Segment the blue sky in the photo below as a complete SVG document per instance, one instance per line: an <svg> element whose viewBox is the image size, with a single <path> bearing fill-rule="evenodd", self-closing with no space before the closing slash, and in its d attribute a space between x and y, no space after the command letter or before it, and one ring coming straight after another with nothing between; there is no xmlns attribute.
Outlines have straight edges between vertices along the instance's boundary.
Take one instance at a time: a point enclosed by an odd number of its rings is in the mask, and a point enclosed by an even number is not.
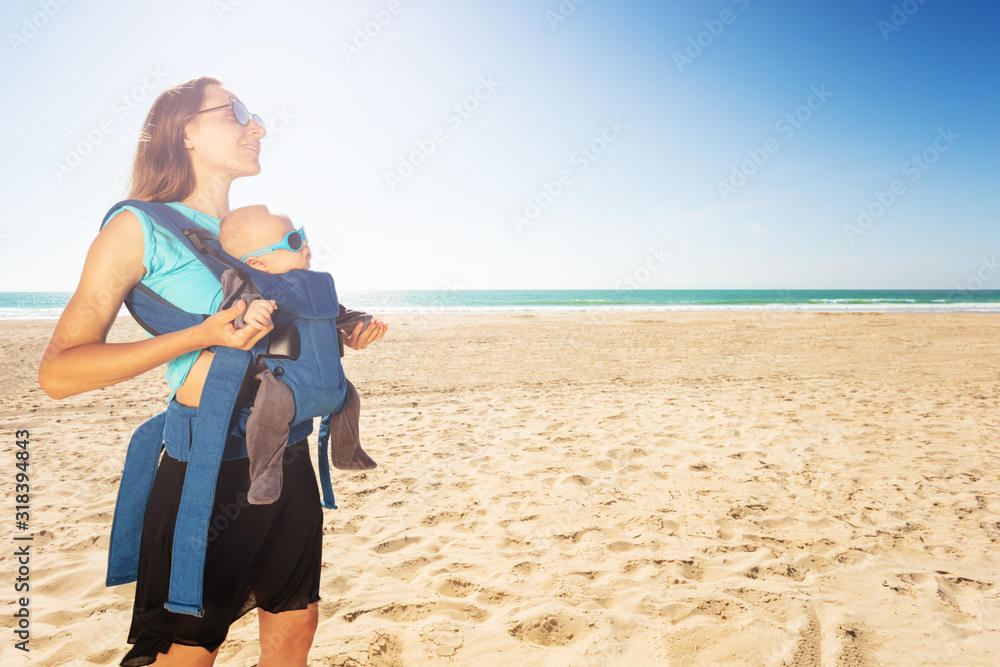
<svg viewBox="0 0 1000 667"><path fill-rule="evenodd" d="M217 74L270 126L261 175L235 183L231 205L266 203L286 211L309 231L317 268L332 271L340 289L615 288L628 276L644 288L954 288L968 283L997 250L1000 48L994 35L1000 10L996 2L730 0L663 2L592 0L372 0L332 3L259 0L183 0L167 3L10 0L2 5L5 158L0 165L5 195L0 205L0 290L73 290L86 250L107 207L125 196L138 129L155 95L168 86L202 74ZM972 285L1000 288L1000 274Z"/></svg>

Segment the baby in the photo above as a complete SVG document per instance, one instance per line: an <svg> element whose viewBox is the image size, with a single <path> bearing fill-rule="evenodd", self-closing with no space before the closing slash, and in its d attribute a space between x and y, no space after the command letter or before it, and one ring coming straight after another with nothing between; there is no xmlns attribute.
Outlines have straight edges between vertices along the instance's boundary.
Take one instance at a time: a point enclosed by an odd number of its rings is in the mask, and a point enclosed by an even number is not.
<svg viewBox="0 0 1000 667"><path fill-rule="evenodd" d="M259 383L246 426L246 437L251 479L248 501L253 504L270 504L280 496L282 481L282 458L295 408L293 391L258 360L252 370ZM267 273L278 274L298 269L309 269L311 254L303 228L295 229L288 216L262 205L235 209L221 221L219 241L225 251L251 268ZM330 460L338 469L361 470L375 468L376 464L361 447L358 434L360 399L354 386L347 380L348 405L341 413L332 416L330 427ZM247 309L234 324L241 329L249 321L265 328L278 304L248 290L236 272L230 268L222 276L224 306L241 297L247 304ZM358 336L373 319L368 314L346 310L342 305L336 321L336 330L353 328L352 338ZM338 333L338 343L342 357L342 342Z"/></svg>

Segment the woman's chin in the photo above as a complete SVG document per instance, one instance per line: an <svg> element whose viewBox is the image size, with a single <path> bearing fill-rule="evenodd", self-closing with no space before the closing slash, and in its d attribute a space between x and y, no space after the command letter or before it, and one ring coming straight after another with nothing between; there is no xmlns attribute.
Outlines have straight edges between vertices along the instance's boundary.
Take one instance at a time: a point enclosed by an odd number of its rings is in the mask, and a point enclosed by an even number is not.
<svg viewBox="0 0 1000 667"><path fill-rule="evenodd" d="M233 178L235 178L258 175L262 170L259 163L254 162L249 164L243 164L231 169L231 173L233 174Z"/></svg>

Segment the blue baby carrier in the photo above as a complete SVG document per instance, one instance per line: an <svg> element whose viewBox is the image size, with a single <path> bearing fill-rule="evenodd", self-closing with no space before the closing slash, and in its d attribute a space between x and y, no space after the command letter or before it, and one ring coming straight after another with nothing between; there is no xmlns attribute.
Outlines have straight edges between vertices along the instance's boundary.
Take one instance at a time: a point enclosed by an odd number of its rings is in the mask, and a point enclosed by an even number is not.
<svg viewBox="0 0 1000 667"><path fill-rule="evenodd" d="M338 351L339 334L334 323L340 307L331 275L298 269L284 274L267 274L246 266L224 252L212 234L166 204L127 200L113 206L102 223L102 227L125 205L139 208L180 241L218 278L227 269L235 270L248 288L280 304L273 316L274 330L248 351L225 347L209 348L215 353L202 393L201 407L194 409L172 401L168 409L143 423L135 432L128 447L112 525L107 580L109 586L137 581L141 528L162 449L174 458L188 463L174 531L167 610L202 617L203 572L216 483L221 461L246 457L245 426L249 410L234 411L237 396L252 360L262 358L272 373L293 389L296 407L287 442L296 443L312 432L312 418L323 417L319 440L319 468L324 508L335 508L326 443L331 415L339 413L347 404L347 386ZM153 336L198 325L206 316L179 309L140 283L127 294L124 304L139 324Z"/></svg>

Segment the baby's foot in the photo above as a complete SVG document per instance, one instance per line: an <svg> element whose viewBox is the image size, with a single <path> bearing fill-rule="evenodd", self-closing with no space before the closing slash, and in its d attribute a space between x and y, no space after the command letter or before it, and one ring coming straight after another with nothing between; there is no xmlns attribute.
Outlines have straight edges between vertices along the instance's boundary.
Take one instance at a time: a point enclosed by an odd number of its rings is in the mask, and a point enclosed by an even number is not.
<svg viewBox="0 0 1000 667"><path fill-rule="evenodd" d="M277 500L280 496L282 485L282 470L279 459L279 465L265 469L251 484L247 496L248 502L255 505L270 504Z"/></svg>

